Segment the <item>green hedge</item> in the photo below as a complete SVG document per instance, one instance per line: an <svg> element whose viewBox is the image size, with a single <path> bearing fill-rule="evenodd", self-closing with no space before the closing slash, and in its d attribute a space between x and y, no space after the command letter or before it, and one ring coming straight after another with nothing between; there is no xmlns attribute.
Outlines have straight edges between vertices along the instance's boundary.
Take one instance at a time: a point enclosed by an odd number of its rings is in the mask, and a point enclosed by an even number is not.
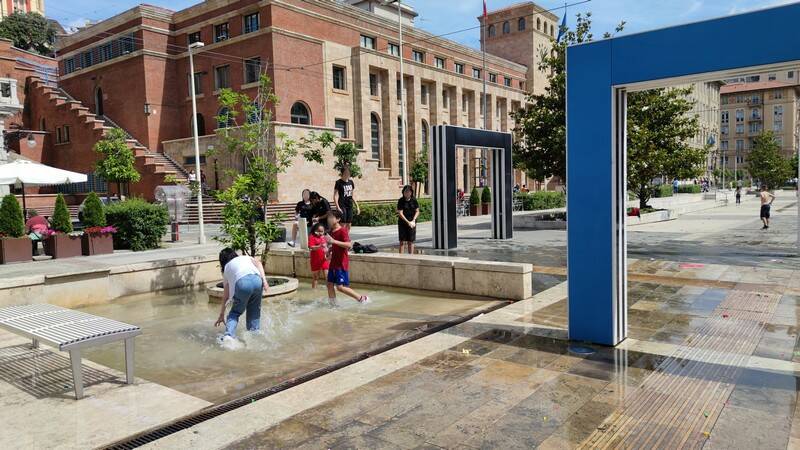
<svg viewBox="0 0 800 450"><path fill-rule="evenodd" d="M523 210L528 211L562 208L566 206L566 198L564 192L546 191L536 191L538 192L518 193L515 196L517 200L522 200Z"/></svg>
<svg viewBox="0 0 800 450"><path fill-rule="evenodd" d="M24 236L25 232L25 222L22 210L16 198L13 194L8 194L3 197L0 207L0 238L5 237L18 238Z"/></svg>
<svg viewBox="0 0 800 450"><path fill-rule="evenodd" d="M86 198L84 204L84 208L82 216L82 222L85 227L102 227L107 225L107 222L102 202L95 192L90 192Z"/></svg>
<svg viewBox="0 0 800 450"><path fill-rule="evenodd" d="M56 198L54 211L50 221L52 229L57 232L66 233L73 233L73 228L69 211L66 204L63 194L59 193Z"/></svg>
<svg viewBox="0 0 800 450"><path fill-rule="evenodd" d="M361 214L354 216L352 226L380 226L396 224L398 220L396 203L383 203L381 204L365 204L361 206ZM422 222L430 221L432 217L432 201L429 199L421 199L417 199L420 209L420 214L417 221Z"/></svg>
<svg viewBox="0 0 800 450"><path fill-rule="evenodd" d="M688 193L692 194L701 193L701 186L699 185L692 184L690 185L680 185L678 188L678 193Z"/></svg>
<svg viewBox="0 0 800 450"><path fill-rule="evenodd" d="M169 223L167 208L161 205L152 204L140 199L132 199L124 202L114 203L108 206L105 210L107 223L117 229L114 239L114 248L119 249L129 249L137 251L159 248L163 236Z"/></svg>
<svg viewBox="0 0 800 450"><path fill-rule="evenodd" d="M673 189L672 185L666 184L662 184L653 188L653 197L656 198L670 197L673 196Z"/></svg>

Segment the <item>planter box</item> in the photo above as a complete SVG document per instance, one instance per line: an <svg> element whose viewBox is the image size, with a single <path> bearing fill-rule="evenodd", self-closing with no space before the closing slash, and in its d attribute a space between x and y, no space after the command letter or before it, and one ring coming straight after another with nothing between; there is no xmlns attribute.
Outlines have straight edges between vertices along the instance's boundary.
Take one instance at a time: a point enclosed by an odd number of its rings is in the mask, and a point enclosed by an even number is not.
<svg viewBox="0 0 800 450"><path fill-rule="evenodd" d="M19 262L27 262L33 259L31 239L27 236L19 238L6 238L0 239L0 264L5 264Z"/></svg>
<svg viewBox="0 0 800 450"><path fill-rule="evenodd" d="M491 203L482 203L481 205L482 211L482 215L490 215Z"/></svg>
<svg viewBox="0 0 800 450"><path fill-rule="evenodd" d="M113 253L113 234L108 234L90 235L84 234L82 237L82 254L86 256L105 254L109 254Z"/></svg>
<svg viewBox="0 0 800 450"><path fill-rule="evenodd" d="M470 213L470 216L480 216L481 214L481 210L480 205L470 205L469 209Z"/></svg>
<svg viewBox="0 0 800 450"><path fill-rule="evenodd" d="M55 259L74 257L82 255L82 236L76 236L74 237L67 234L54 234L43 241L45 253Z"/></svg>

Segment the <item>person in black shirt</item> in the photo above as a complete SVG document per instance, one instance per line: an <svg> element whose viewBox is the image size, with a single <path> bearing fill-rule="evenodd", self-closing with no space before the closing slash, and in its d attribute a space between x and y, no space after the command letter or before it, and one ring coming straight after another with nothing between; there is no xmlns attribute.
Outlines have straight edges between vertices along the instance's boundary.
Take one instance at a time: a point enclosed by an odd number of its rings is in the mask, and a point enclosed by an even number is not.
<svg viewBox="0 0 800 450"><path fill-rule="evenodd" d="M403 253L405 247L410 255L414 253L414 243L416 239L416 221L419 215L419 205L414 195L413 188L409 185L405 185L402 190L403 196L399 199L397 204L398 224L398 230L400 245L400 253Z"/></svg>
<svg viewBox="0 0 800 450"><path fill-rule="evenodd" d="M312 205L312 223L320 222L327 228L327 219L331 209L330 203L316 191L310 193L310 198Z"/></svg>
<svg viewBox="0 0 800 450"><path fill-rule="evenodd" d="M295 222L293 223L292 238L288 243L289 246L294 247L299 229L299 218L305 218L307 222L307 226L310 230L312 223L313 214L312 213L313 206L310 199L311 190L305 189L302 192L302 200L297 203L295 207Z"/></svg>
<svg viewBox="0 0 800 450"><path fill-rule="evenodd" d="M334 203L342 213L342 219L340 223L349 231L353 220L353 207L355 206L356 210L356 214L360 214L360 209L353 195L355 186L351 177L351 173L348 166L344 166L341 171L340 178L336 181L334 189Z"/></svg>

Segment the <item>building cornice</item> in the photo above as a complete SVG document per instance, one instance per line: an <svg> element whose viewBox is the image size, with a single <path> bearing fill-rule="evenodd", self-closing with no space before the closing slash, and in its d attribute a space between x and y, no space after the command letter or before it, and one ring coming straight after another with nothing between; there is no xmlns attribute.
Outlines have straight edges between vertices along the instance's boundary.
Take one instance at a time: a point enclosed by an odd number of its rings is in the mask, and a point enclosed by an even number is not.
<svg viewBox="0 0 800 450"><path fill-rule="evenodd" d="M137 19L146 18L162 21L171 24L174 13L165 9L149 5L142 4L111 17L98 23L91 25L72 34L60 37L56 44L56 52L62 49L92 38L102 33L107 33L112 29L120 26Z"/></svg>

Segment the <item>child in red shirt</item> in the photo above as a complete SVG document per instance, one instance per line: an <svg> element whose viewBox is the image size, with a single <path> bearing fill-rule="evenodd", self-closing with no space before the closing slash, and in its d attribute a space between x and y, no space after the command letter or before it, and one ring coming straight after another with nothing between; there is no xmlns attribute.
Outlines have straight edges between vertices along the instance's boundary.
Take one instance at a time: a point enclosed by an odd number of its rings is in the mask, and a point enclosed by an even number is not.
<svg viewBox="0 0 800 450"><path fill-rule="evenodd" d="M326 241L331 246L330 255L331 253L329 272L328 270L327 283L329 301L332 305L336 305L336 290L349 296L361 303L368 303L370 300L368 296L359 294L350 288L349 275L349 260L348 251L353 247L347 229L340 224L342 217L342 212L335 210L328 213L328 222L330 234L326 236Z"/></svg>
<svg viewBox="0 0 800 450"><path fill-rule="evenodd" d="M328 246L324 237L325 233L324 227L321 223L317 223L312 228L308 240L308 245L310 253L310 265L312 273L312 289L316 289L318 280L321 276L325 280L325 273L329 266L329 261L327 257L327 252Z"/></svg>

